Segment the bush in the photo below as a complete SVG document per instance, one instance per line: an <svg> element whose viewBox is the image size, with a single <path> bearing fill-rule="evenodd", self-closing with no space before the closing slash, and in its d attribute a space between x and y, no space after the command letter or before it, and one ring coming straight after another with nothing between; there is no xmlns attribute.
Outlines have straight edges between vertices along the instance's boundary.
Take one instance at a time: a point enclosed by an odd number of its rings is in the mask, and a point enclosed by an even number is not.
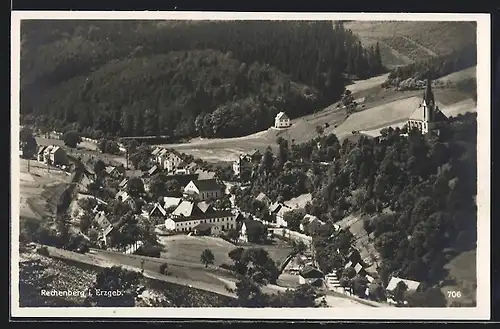
<svg viewBox="0 0 500 329"><path fill-rule="evenodd" d="M40 247L36 250L38 254L45 256L49 256L49 252L47 247L46 246L42 246Z"/></svg>

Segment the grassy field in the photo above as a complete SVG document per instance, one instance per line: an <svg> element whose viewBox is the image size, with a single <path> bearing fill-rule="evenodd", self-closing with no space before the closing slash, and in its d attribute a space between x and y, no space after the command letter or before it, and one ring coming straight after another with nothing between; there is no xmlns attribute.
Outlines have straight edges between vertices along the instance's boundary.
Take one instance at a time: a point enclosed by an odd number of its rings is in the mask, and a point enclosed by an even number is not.
<svg viewBox="0 0 500 329"><path fill-rule="evenodd" d="M477 277L476 258L477 260L476 250L472 250L460 254L449 262L444 268L449 270L449 277L455 280L457 284L442 287L442 291L448 301L448 306L453 302L467 304L476 303L476 293ZM453 291L460 292L460 297L449 296L448 293Z"/></svg>
<svg viewBox="0 0 500 329"><path fill-rule="evenodd" d="M455 84L455 83L463 81L468 79L475 78L476 78L477 71L477 67L475 66L467 69L455 72L443 77L438 79L437 81L442 81L446 83L448 81Z"/></svg>
<svg viewBox="0 0 500 329"><path fill-rule="evenodd" d="M344 24L346 28L351 30L360 37L362 44L366 46L371 46L379 42L383 62L386 66L391 67L409 64L414 61L432 57L438 55L444 55L456 50L461 50L464 46L476 43L476 30L475 23L471 22L407 21L352 21Z"/></svg>

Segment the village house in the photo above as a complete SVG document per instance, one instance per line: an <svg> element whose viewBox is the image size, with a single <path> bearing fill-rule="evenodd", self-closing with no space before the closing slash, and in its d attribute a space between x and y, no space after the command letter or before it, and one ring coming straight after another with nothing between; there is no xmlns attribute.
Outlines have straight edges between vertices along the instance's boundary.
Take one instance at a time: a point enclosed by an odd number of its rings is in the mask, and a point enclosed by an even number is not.
<svg viewBox="0 0 500 329"><path fill-rule="evenodd" d="M194 174L195 175L197 175L197 179L200 180L205 180L214 179L219 180L219 179L216 173L212 171L208 171L203 169L197 169Z"/></svg>
<svg viewBox="0 0 500 329"><path fill-rule="evenodd" d="M196 171L198 165L194 162L192 162L188 164L182 163L177 166L178 167L174 169L173 173L177 175L187 175L194 174Z"/></svg>
<svg viewBox="0 0 500 329"><path fill-rule="evenodd" d="M262 192L254 199L256 200L263 204L267 207L271 204L271 200L267 197L267 195Z"/></svg>
<svg viewBox="0 0 500 329"><path fill-rule="evenodd" d="M185 197L192 197L198 200L202 201L211 199L214 200L218 199L223 196L224 192L223 188L216 179L209 180L194 180L187 184L184 189L183 193Z"/></svg>
<svg viewBox="0 0 500 329"><path fill-rule="evenodd" d="M422 134L439 133L439 126L444 123L448 120L446 116L440 111L436 103L435 104L434 94L431 87L432 83L429 77L427 83L426 89L423 96L423 100L419 107L413 113L408 120L407 125L408 131L414 128L416 128L421 131Z"/></svg>
<svg viewBox="0 0 500 329"><path fill-rule="evenodd" d="M285 213L286 213L293 210L293 209L286 205L282 204L281 205L276 213L275 211L276 221L276 223L278 227L288 227L288 223L285 221L284 217Z"/></svg>
<svg viewBox="0 0 500 329"><path fill-rule="evenodd" d="M290 118L287 116L285 112L280 112L276 115L275 119L275 123L274 127L279 129L283 128L287 128L291 126Z"/></svg>
<svg viewBox="0 0 500 329"><path fill-rule="evenodd" d="M176 154L172 152L171 152L167 155L166 155L163 168L167 170L168 173L172 172L181 164L183 160Z"/></svg>
<svg viewBox="0 0 500 329"><path fill-rule="evenodd" d="M251 219L244 219L242 223L240 230L239 241L246 242L260 242L255 238L263 233L267 235L267 230L264 224L259 221ZM260 236L260 238L265 238L266 236Z"/></svg>
<svg viewBox="0 0 500 329"><path fill-rule="evenodd" d="M130 197L130 196L126 191L122 190L123 191L119 191L116 195L116 199L121 201L122 202L126 202Z"/></svg>
<svg viewBox="0 0 500 329"><path fill-rule="evenodd" d="M107 175L115 179L120 179L125 173L125 168L122 166L107 166L105 169Z"/></svg>
<svg viewBox="0 0 500 329"><path fill-rule="evenodd" d="M61 147L52 145L50 145L45 148L43 152L44 156L43 155L44 162L49 163L53 165L67 165L69 162L69 160L66 153Z"/></svg>
<svg viewBox="0 0 500 329"><path fill-rule="evenodd" d="M209 223L219 227L222 232L229 229L235 228L236 224L234 215L229 211L217 211L210 207L205 208L197 203L189 201L182 201L165 222L165 229L178 232L192 232L197 225L201 223Z"/></svg>
<svg viewBox="0 0 500 329"><path fill-rule="evenodd" d="M165 162L167 157L169 153L169 151L163 148L160 148L156 156L156 162L160 167L164 169L166 168L166 164Z"/></svg>
<svg viewBox="0 0 500 329"><path fill-rule="evenodd" d="M166 211L162 205L158 203L154 203L153 207L149 212L148 214L149 218L156 217L165 217L167 216L167 212Z"/></svg>
<svg viewBox="0 0 500 329"><path fill-rule="evenodd" d="M319 220L316 216L308 214L306 214L300 224L300 230L302 231L306 231L308 232L316 230L325 224L323 221Z"/></svg>
<svg viewBox="0 0 500 329"><path fill-rule="evenodd" d="M387 296L389 297L388 300L390 303L394 303L393 299L390 297L394 297L394 292L399 282L404 282L407 288L406 291L410 292L417 291L420 287L421 286L420 282L407 279L403 279L398 277L392 277L388 284L386 288Z"/></svg>
<svg viewBox="0 0 500 329"><path fill-rule="evenodd" d="M253 166L253 164L259 163L260 159L261 159L262 155L259 150L255 149L253 149L253 150L246 154L240 154L238 158L233 162L232 167L235 176L240 177L242 172L246 170L251 170Z"/></svg>
<svg viewBox="0 0 500 329"><path fill-rule="evenodd" d="M69 164L69 160L67 156L67 154L61 147L57 146L56 146L51 149L50 154L50 159L52 164L55 165L65 165Z"/></svg>
<svg viewBox="0 0 500 329"><path fill-rule="evenodd" d="M300 271L299 276L299 283L302 284L309 284L318 287L323 286L324 282L324 276L323 272L316 268L311 266L306 266Z"/></svg>
<svg viewBox="0 0 500 329"><path fill-rule="evenodd" d="M163 206L165 210L166 210L171 207L177 207L182 201L182 199L181 198L173 197L164 197L163 200Z"/></svg>

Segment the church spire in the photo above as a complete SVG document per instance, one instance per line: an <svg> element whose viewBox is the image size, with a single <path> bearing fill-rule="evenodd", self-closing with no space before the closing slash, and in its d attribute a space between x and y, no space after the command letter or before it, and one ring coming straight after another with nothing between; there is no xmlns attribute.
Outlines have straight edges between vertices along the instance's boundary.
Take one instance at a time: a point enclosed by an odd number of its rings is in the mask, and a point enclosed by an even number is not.
<svg viewBox="0 0 500 329"><path fill-rule="evenodd" d="M427 105L433 105L434 103L434 96L431 85L432 85L432 82L430 76L430 70L428 70L427 75L427 82L426 89L424 93L424 100Z"/></svg>

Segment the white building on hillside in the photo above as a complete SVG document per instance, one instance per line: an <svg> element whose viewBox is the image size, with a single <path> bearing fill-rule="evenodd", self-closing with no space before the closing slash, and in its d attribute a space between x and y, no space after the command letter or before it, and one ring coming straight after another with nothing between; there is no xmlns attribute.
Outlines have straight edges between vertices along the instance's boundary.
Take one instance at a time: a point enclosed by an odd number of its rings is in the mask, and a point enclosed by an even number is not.
<svg viewBox="0 0 500 329"><path fill-rule="evenodd" d="M283 128L287 128L291 126L290 118L287 116L285 112L280 112L276 115L275 120L275 128L279 128L277 129Z"/></svg>

